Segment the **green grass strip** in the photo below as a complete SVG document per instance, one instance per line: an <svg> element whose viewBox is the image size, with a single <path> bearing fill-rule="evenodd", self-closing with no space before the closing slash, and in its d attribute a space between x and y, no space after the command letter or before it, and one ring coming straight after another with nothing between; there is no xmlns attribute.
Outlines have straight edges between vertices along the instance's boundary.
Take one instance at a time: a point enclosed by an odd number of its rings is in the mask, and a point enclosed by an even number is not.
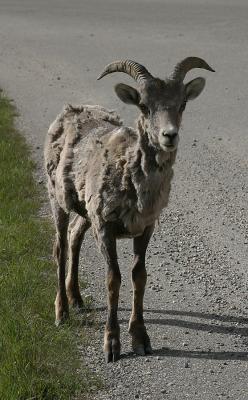
<svg viewBox="0 0 248 400"><path fill-rule="evenodd" d="M54 302L56 287L56 270L54 264L48 257L51 252L53 234L50 222L37 216L41 205L41 189L35 184L33 176L34 164L30 158L30 151L24 139L14 128L15 109L11 102L0 93L0 399L9 400L37 400L44 399L48 400L79 399L85 398L85 393L99 384L82 366L78 346L85 343L85 332L72 317L71 322L59 329L54 326ZM46 189L42 187L43 194Z"/></svg>

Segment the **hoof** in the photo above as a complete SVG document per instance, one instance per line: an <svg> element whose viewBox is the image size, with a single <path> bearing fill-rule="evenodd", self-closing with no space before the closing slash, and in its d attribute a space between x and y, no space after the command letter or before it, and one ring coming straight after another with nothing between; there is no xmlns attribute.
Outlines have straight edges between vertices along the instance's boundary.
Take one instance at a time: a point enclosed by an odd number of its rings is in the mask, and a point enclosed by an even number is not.
<svg viewBox="0 0 248 400"><path fill-rule="evenodd" d="M143 356L146 354L145 351L145 349L143 345L138 345L140 346L133 347L133 349L134 353L138 355Z"/></svg>
<svg viewBox="0 0 248 400"><path fill-rule="evenodd" d="M148 344L145 348L145 353L148 354L152 354L153 352L151 345L152 344Z"/></svg>
<svg viewBox="0 0 248 400"><path fill-rule="evenodd" d="M115 362L119 360L120 358L120 352L105 352L105 359L106 363Z"/></svg>
<svg viewBox="0 0 248 400"><path fill-rule="evenodd" d="M132 337L132 347L135 354L142 356L149 354L152 354L152 349L149 336L148 335L146 329L144 325L136 325L132 323L130 326L129 331Z"/></svg>
<svg viewBox="0 0 248 400"><path fill-rule="evenodd" d="M144 356L147 355L152 354L152 348L150 344L146 345L141 345L133 346L133 349L134 353L140 356Z"/></svg>
<svg viewBox="0 0 248 400"><path fill-rule="evenodd" d="M55 326L58 327L64 324L69 317L69 314L66 312L64 312L62 316L63 317L57 318L56 318L55 322Z"/></svg>
<svg viewBox="0 0 248 400"><path fill-rule="evenodd" d="M56 297L55 304L55 317L56 315L55 325L58 326L64 323L65 320L68 319L69 315L69 311L68 302L67 296L65 294L63 295L59 292L58 292Z"/></svg>
<svg viewBox="0 0 248 400"><path fill-rule="evenodd" d="M70 299L69 297L69 303L71 306L77 313L82 313L80 312L84 311L84 303L82 299L83 298L76 298Z"/></svg>
<svg viewBox="0 0 248 400"><path fill-rule="evenodd" d="M55 326L58 327L62 325L63 323L63 321L61 320L55 320Z"/></svg>
<svg viewBox="0 0 248 400"><path fill-rule="evenodd" d="M120 347L121 349L119 337L119 332L117 331L116 333L115 331L116 337L112 337L114 336L112 332L112 334L109 334L109 332L105 333L104 350L105 359L106 363L115 362L119 360L120 358Z"/></svg>

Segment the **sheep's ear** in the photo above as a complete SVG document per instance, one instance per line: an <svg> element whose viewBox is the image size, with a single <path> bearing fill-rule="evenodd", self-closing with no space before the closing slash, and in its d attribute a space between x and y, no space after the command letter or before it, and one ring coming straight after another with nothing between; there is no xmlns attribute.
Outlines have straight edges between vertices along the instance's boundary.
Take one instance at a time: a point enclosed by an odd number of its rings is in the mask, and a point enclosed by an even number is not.
<svg viewBox="0 0 248 400"><path fill-rule="evenodd" d="M206 82L204 78L200 77L197 78L187 83L186 86L185 91L186 89L186 99L188 100L192 100L198 97L203 90Z"/></svg>
<svg viewBox="0 0 248 400"><path fill-rule="evenodd" d="M138 91L132 87L125 84L120 83L115 86L115 91L117 95L120 99L122 101L125 103L130 104L138 105L140 100L140 95Z"/></svg>

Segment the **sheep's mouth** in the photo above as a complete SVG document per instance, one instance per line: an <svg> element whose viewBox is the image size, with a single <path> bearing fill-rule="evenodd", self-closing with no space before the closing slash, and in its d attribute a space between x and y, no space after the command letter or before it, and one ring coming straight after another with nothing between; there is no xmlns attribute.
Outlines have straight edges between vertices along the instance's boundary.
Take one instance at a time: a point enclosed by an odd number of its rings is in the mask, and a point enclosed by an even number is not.
<svg viewBox="0 0 248 400"><path fill-rule="evenodd" d="M166 144L168 145L163 145L161 146L164 151L171 152L175 150L177 146L178 145L170 144Z"/></svg>

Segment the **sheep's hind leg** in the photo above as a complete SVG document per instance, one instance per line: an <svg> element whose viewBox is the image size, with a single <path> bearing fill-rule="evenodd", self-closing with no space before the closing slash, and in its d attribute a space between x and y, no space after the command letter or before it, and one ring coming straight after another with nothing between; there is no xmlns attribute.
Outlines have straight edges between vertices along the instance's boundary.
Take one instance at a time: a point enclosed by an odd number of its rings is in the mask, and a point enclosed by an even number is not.
<svg viewBox="0 0 248 400"><path fill-rule="evenodd" d="M153 232L154 226L149 226L143 232L142 236L134 238L133 244L134 254L134 264L132 269L133 299L132 312L129 324L129 332L132 337L132 344L133 350L136 354L141 355L150 354L152 350L149 337L146 330L144 323L143 314L143 299L144 295L147 276L145 265L145 257L146 251L148 244Z"/></svg>
<svg viewBox="0 0 248 400"><path fill-rule="evenodd" d="M51 201L52 208L56 229L56 238L54 246L54 257L57 264L57 268L58 284L57 294L55 302L55 310L56 318L55 323L58 327L69 316L68 301L66 293L65 280L65 272L67 257L67 232L69 220L69 214L65 213L55 200Z"/></svg>
<svg viewBox="0 0 248 400"><path fill-rule="evenodd" d="M117 361L120 357L120 330L117 317L119 295L119 291L121 282L121 276L117 259L116 243L116 239L112 231L111 227L105 226L98 233L98 239L101 251L104 257L108 267L106 277L106 281L108 293L108 312L104 338L104 350L106 362Z"/></svg>
<svg viewBox="0 0 248 400"><path fill-rule="evenodd" d="M69 254L69 259L68 272L66 280L66 290L69 302L71 305L79 310L83 308L83 301L80 292L78 280L78 271L80 250L83 239L86 232L91 225L89 220L78 215L70 222L68 232Z"/></svg>

